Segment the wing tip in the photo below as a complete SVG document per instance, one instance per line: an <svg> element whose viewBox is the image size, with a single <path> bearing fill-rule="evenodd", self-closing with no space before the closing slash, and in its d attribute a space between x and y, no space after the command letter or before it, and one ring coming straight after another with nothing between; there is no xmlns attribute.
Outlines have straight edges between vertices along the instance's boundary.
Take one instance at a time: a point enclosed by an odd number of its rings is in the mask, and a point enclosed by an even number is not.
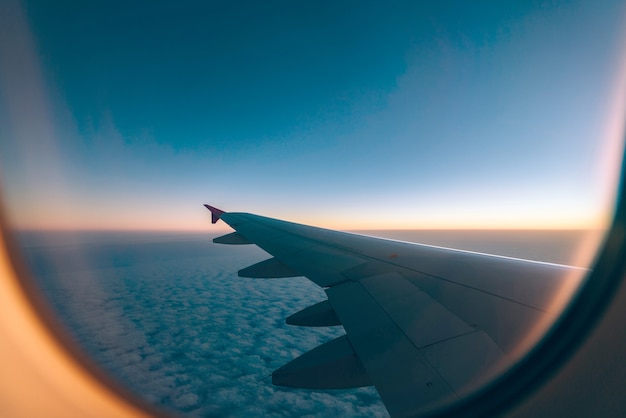
<svg viewBox="0 0 626 418"><path fill-rule="evenodd" d="M214 207L207 204L203 205L210 211L212 216L211 219L212 224L215 224L221 217L225 212L219 209Z"/></svg>

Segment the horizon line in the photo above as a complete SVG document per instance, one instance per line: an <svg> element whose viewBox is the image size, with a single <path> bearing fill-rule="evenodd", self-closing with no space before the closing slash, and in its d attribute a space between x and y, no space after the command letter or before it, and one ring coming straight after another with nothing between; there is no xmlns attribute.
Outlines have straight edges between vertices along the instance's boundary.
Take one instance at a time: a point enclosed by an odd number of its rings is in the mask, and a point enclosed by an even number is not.
<svg viewBox="0 0 626 418"><path fill-rule="evenodd" d="M512 227L460 227L456 226L450 227L439 227L435 226L431 227L385 228L331 228L321 227L310 225L316 228L343 231L599 231L608 231L610 228L610 224L605 227L593 226L585 227L577 226L567 227L563 226L545 227L538 226L520 227L510 226ZM58 228L42 227L13 227L9 226L4 229L9 233L14 232L139 232L146 232L201 233L222 232L235 231L231 227L227 227L227 229L217 228L210 230L198 228L199 229L182 228L178 229L174 228L161 229L129 228L92 228L84 227L68 228L62 227Z"/></svg>

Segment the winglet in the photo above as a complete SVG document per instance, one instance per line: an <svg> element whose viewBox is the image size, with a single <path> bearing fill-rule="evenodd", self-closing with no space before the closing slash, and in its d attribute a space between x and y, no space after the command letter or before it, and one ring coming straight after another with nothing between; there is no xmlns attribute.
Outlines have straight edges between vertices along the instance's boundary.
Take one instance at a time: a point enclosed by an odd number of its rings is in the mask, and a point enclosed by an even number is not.
<svg viewBox="0 0 626 418"><path fill-rule="evenodd" d="M204 205L207 209L211 211L212 217L212 224L214 224L220 219L221 215L225 213L225 212L221 210L211 206L207 204L204 204Z"/></svg>

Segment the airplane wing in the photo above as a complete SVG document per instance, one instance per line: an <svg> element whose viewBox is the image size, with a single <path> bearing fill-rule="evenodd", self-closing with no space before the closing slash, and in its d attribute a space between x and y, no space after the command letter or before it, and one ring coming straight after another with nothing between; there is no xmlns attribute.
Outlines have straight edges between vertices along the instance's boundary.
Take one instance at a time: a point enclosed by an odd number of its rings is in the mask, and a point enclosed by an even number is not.
<svg viewBox="0 0 626 418"><path fill-rule="evenodd" d="M555 318L555 300L566 285L578 280L586 270L573 267L390 240L308 226L246 213L227 212L205 205L211 211L213 224L221 219L237 231L212 240L217 243L238 245L255 244L271 255L269 259L238 271L240 277L269 278L304 276L325 289L328 299L294 314L286 319L288 324L304 326L323 326L342 325L347 334L309 351L275 371L271 381L276 385L315 389L337 389L374 385L391 416L412 415L465 394L509 364L537 327Z"/></svg>

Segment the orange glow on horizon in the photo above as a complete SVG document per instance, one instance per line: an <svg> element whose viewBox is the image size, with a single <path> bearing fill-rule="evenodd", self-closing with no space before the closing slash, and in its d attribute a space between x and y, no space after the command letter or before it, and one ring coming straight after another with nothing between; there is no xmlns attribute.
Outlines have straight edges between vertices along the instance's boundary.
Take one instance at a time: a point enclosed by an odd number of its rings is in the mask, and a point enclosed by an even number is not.
<svg viewBox="0 0 626 418"><path fill-rule="evenodd" d="M387 214L381 214L376 210L363 209L360 213L351 213L344 208L337 208L335 213L332 207L323 213L302 213L295 210L283 210L275 212L271 209L235 210L231 212L248 212L292 222L310 225L328 229L349 230L591 230L606 230L612 217L608 213L592 218L570 216L566 213L540 219L527 218L499 217L472 219L468 217L440 216L425 213L418 219L406 215L402 216L390 207ZM210 214L206 209L200 206L178 211L165 209L155 210L130 207L127 212L119 210L114 213L77 207L65 208L46 207L44 211L36 208L32 211L19 214L9 212L9 223L15 230L43 230L48 231L63 230L118 231L177 231L218 232L232 230L229 226L222 221L212 225Z"/></svg>
<svg viewBox="0 0 626 418"><path fill-rule="evenodd" d="M608 220L592 222L555 222L548 220L541 222L529 220L492 223L475 223L458 221L436 222L429 222L425 220L421 222L357 222L345 220L331 220L327 218L308 218L294 216L290 217L281 217L277 219L329 229L355 231L398 230L583 230L604 231L608 226ZM56 222L52 224L48 222L10 222L14 230L53 231L104 231L187 232L210 233L227 232L233 229L221 220L216 224L211 224L210 217L193 222L165 222L161 219L156 219L151 222L145 219L139 223L129 219L124 222L73 222L69 220L65 222ZM258 214L273 217L272 214Z"/></svg>

